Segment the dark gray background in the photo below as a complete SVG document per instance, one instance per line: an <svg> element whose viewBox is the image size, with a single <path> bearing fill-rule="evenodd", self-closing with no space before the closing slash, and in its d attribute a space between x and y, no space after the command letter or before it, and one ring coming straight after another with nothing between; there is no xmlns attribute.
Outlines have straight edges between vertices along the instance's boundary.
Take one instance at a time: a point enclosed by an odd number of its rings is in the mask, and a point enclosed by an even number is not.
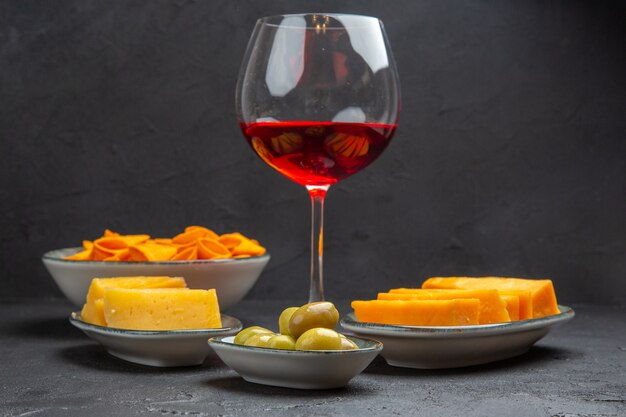
<svg viewBox="0 0 626 417"><path fill-rule="evenodd" d="M106 227L125 233L149 232L154 236L171 236L188 224L203 224L223 233L236 229L259 239L272 253L271 263L249 298L285 298L307 294L309 206L305 190L265 166L248 148L238 128L234 110L234 85L247 41L257 16L291 12L330 11L376 15L383 18L398 65L403 91L403 111L398 132L389 149L372 167L332 188L327 201L326 260L327 294L330 299L367 297L391 286L416 285L429 275L498 275L554 278L560 302L619 302L626 290L626 55L625 6L618 2L467 1L42 1L1 1L0 5L0 298L62 297L39 260L47 249L79 245L82 239L98 237Z"/></svg>

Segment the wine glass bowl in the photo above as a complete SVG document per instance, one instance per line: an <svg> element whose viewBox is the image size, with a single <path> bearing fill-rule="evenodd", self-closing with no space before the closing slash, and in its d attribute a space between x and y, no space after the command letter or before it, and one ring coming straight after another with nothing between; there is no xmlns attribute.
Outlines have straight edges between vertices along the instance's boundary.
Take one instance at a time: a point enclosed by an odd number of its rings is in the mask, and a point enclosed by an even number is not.
<svg viewBox="0 0 626 417"><path fill-rule="evenodd" d="M239 76L236 95L237 114L242 132L252 148L264 162L285 176L308 188L313 207L312 228L311 283L310 300L323 299L322 269L323 201L329 186L363 169L379 157L386 148L396 129L400 105L399 83L395 64L381 20L373 17L342 14L299 14L266 17L258 20L248 45Z"/></svg>

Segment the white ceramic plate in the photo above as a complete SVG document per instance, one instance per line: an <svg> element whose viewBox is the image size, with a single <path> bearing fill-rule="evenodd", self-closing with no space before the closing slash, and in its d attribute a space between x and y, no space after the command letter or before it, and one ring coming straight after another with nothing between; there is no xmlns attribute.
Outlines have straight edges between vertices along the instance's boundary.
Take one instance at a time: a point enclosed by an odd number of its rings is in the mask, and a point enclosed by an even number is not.
<svg viewBox="0 0 626 417"><path fill-rule="evenodd" d="M233 341L235 337L217 337L209 340L209 344L226 365L232 368L247 381L261 384L291 388L304 389L328 389L342 387L366 368L382 349L382 344L377 341L355 337L349 337L360 349L343 351L292 351L236 345Z"/></svg>
<svg viewBox="0 0 626 417"><path fill-rule="evenodd" d="M358 322L352 312L341 319L341 327L356 334L374 338L381 341L385 347L381 354L389 365L403 367L427 369L454 368L482 364L510 358L527 352L533 344L542 338L555 326L571 320L574 316L574 311L566 306L559 306L560 314L534 319L489 325L432 327L424 326L401 326Z"/></svg>
<svg viewBox="0 0 626 417"><path fill-rule="evenodd" d="M197 260L189 261L127 262L79 261L65 260L64 257L77 253L83 248L66 248L47 252L42 259L44 264L61 290L71 302L80 307L84 304L87 292L92 279L96 277L101 278L127 276L169 276L184 277L189 288L200 289L216 289L221 310L223 311L240 301L254 285L270 258L269 253L262 256L237 259Z"/></svg>
<svg viewBox="0 0 626 417"><path fill-rule="evenodd" d="M223 328L213 329L178 330L164 331L145 331L118 329L94 325L80 320L80 312L73 312L70 317L70 322L90 337L103 345L111 355L127 361L144 365L160 367L189 366L202 364L210 352L207 340L212 337L237 334L242 328L242 324L237 318L221 314Z"/></svg>

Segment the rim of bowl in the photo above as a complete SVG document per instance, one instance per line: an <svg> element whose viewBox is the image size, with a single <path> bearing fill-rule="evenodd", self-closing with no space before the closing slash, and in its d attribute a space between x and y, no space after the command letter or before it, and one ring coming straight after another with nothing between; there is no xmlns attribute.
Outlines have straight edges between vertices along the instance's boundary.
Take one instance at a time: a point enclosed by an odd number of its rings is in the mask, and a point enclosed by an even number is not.
<svg viewBox="0 0 626 417"><path fill-rule="evenodd" d="M383 349L383 343L374 339L350 335L345 337L353 339L357 339L371 344L371 346L349 350L307 350L303 351L299 350L291 350L267 348L241 345L236 344L232 342L226 342L222 339L235 336L219 336L208 339L208 345L214 344L221 345L244 351L251 351L271 353L277 353L300 356L309 355L332 355L355 354L367 352L379 351Z"/></svg>
<svg viewBox="0 0 626 417"><path fill-rule="evenodd" d="M173 336L178 335L205 335L213 333L222 333L228 331L239 331L243 328L241 321L235 317L229 315L221 314L220 315L222 319L227 318L235 320L235 327L230 327L199 329L162 330L135 330L123 329L101 326L86 322L80 319L80 312L75 311L70 314L69 322L81 329L84 328L102 333L111 334L132 335L143 336L165 336L169 335Z"/></svg>
<svg viewBox="0 0 626 417"><path fill-rule="evenodd" d="M523 329L528 329L550 325L571 319L575 316L574 310L570 307L563 305L557 305L561 313L543 317L516 321L490 324L461 326L409 326L363 322L358 321L353 312L341 317L340 324L345 328L352 331L373 331L420 336L423 335L435 335L439 336L450 335L457 335L463 333L480 333L492 331Z"/></svg>
<svg viewBox="0 0 626 417"><path fill-rule="evenodd" d="M77 264L100 265L175 265L196 264L219 263L241 263L261 260L270 257L269 251L260 256L253 256L246 258L207 259L171 261L105 261L83 260L67 260L62 257L53 255L55 253L65 251L75 250L77 254L83 247L69 247L49 251L42 255L42 260L46 260L65 263Z"/></svg>

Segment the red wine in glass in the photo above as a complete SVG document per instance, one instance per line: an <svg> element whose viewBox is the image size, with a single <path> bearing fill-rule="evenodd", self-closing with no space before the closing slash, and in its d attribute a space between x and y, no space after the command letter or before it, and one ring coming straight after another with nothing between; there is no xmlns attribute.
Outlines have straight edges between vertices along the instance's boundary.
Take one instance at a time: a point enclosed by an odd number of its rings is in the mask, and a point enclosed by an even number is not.
<svg viewBox="0 0 626 417"><path fill-rule="evenodd" d="M396 129L396 125L359 123L319 122L291 121L289 122L259 122L247 124L241 122L241 129L254 151L269 165L287 177L302 185L330 185L359 171L371 163L384 151Z"/></svg>
<svg viewBox="0 0 626 417"><path fill-rule="evenodd" d="M311 245L310 302L323 300L323 209L326 192L330 186L368 166L385 150L396 129L400 105L400 93L397 73L382 22L374 17L343 14L296 14L266 17L258 20L247 48L238 79L236 97L237 114L242 132L252 148L266 164L290 179L306 187L312 201Z"/></svg>

